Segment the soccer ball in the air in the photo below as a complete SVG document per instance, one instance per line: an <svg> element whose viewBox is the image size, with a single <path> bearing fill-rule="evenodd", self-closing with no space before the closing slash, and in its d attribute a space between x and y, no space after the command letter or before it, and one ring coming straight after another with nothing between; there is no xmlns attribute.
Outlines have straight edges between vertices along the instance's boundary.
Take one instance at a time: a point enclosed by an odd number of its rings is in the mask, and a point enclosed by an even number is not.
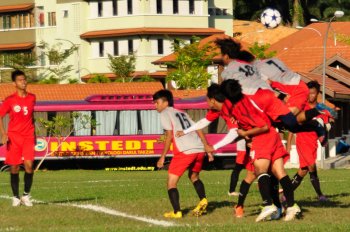
<svg viewBox="0 0 350 232"><path fill-rule="evenodd" d="M281 16L280 12L275 9L270 8L266 8L261 15L261 22L266 28L271 29L276 28L281 22Z"/></svg>

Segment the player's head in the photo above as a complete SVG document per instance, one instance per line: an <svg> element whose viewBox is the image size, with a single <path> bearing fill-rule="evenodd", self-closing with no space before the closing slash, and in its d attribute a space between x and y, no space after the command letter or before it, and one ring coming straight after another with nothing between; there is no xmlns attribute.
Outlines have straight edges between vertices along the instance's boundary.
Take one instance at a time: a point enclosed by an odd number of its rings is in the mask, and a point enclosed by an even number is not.
<svg viewBox="0 0 350 232"><path fill-rule="evenodd" d="M220 87L218 84L212 83L207 89L207 102L210 109L212 109L220 111L224 102L226 98L223 94L220 89Z"/></svg>
<svg viewBox="0 0 350 232"><path fill-rule="evenodd" d="M12 82L13 81L17 89L25 90L27 85L27 80L26 76L24 72L19 70L16 70L11 73Z"/></svg>
<svg viewBox="0 0 350 232"><path fill-rule="evenodd" d="M255 56L251 53L245 50L241 50L243 51L240 51L237 57L237 59L242 60L248 62L253 62L255 60Z"/></svg>
<svg viewBox="0 0 350 232"><path fill-rule="evenodd" d="M230 61L230 59L237 59L240 51L241 49L241 44L233 40L232 37L228 37L230 38L221 39L217 39L215 42L216 45L220 48L223 59L224 64L228 64Z"/></svg>
<svg viewBox="0 0 350 232"><path fill-rule="evenodd" d="M233 105L240 101L243 97L242 88L238 81L233 79L229 79L227 80L226 80L221 83L220 90L225 96Z"/></svg>
<svg viewBox="0 0 350 232"><path fill-rule="evenodd" d="M316 81L311 81L307 83L307 85L309 89L309 97L308 101L311 103L313 103L317 101L317 98L320 91L320 84Z"/></svg>
<svg viewBox="0 0 350 232"><path fill-rule="evenodd" d="M154 103L157 111L160 112L166 108L167 106L173 107L174 103L173 99L173 95L172 95L171 91L167 90L160 90L155 93L154 92L153 99Z"/></svg>

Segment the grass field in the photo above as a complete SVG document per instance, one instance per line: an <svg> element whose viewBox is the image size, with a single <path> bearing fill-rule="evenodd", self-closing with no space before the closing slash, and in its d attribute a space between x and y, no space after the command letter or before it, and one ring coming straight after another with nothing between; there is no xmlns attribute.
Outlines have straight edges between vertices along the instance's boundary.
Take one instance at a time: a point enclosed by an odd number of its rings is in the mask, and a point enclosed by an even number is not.
<svg viewBox="0 0 350 232"><path fill-rule="evenodd" d="M8 173L0 173L0 204L1 208L0 219L0 231L350 231L350 170L335 170L319 171L323 191L329 198L331 202L321 203L317 201L308 176L296 193L296 199L303 211L303 218L288 223L281 221L255 223L254 221L258 213L260 198L256 183L252 187L246 201L246 217L239 219L233 217L232 201L237 199L228 197L227 193L230 171L202 171L201 176L206 188L207 196L209 201L208 214L198 218L194 217L188 213L197 203L198 199L194 190L187 178L182 178L179 184L181 206L185 213L184 219L170 220L162 218L163 213L171 209L166 190L166 171L143 172L125 172L73 170L64 170L60 171L39 171L35 175L32 193L33 199L39 201L31 209L23 206L15 208L11 206L11 193ZM105 212L98 212L80 207L88 207ZM153 224L163 222L169 224L165 226ZM290 170L290 174L294 174L295 170ZM154 219L154 221L141 221L145 220ZM244 177L245 171L240 176Z"/></svg>

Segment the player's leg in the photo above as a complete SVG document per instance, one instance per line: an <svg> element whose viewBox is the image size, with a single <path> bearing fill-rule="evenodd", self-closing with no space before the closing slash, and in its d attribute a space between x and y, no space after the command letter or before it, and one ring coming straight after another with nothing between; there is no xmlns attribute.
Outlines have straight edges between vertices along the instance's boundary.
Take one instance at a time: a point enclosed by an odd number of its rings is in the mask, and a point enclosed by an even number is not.
<svg viewBox="0 0 350 232"><path fill-rule="evenodd" d="M251 185L256 178L255 174L253 171L247 170L247 174L244 180L242 180L240 187L238 201L236 206L235 207L235 216L238 218L240 218L244 216L244 203L247 195L249 191Z"/></svg>
<svg viewBox="0 0 350 232"><path fill-rule="evenodd" d="M174 174L169 173L168 176L168 181L167 185L168 189L168 193L169 199L173 208L173 211L169 212L164 214L165 217L172 218L181 218L182 216L179 199L180 198L179 193L177 188L177 184L180 178L181 177Z"/></svg>
<svg viewBox="0 0 350 232"><path fill-rule="evenodd" d="M31 206L33 205L30 199L30 192L33 181L33 161L31 160L25 160L24 163L25 172L24 177L24 190L22 198L21 196L21 201L23 205L27 206Z"/></svg>
<svg viewBox="0 0 350 232"><path fill-rule="evenodd" d="M279 198L279 182L277 178L271 173L271 177L270 175L271 181L271 196L273 200L273 203L277 208L278 209L276 213L272 215L271 216L271 220L277 220L281 218L282 214L282 205Z"/></svg>
<svg viewBox="0 0 350 232"><path fill-rule="evenodd" d="M19 174L20 166L18 165L11 165L10 168L10 180L12 192L13 193L12 206L19 206L21 202L20 200L19 193Z"/></svg>
<svg viewBox="0 0 350 232"><path fill-rule="evenodd" d="M310 182L311 180L312 185L316 192L320 201L328 201L328 200L324 195L321 190L319 178L318 179L316 164L312 165L311 164L308 168L310 177Z"/></svg>
<svg viewBox="0 0 350 232"><path fill-rule="evenodd" d="M231 174L230 185L229 192L227 193L231 196L238 196L239 193L235 192L236 187L239 179L240 172L244 169L245 165L246 162L249 157L249 148L246 147L246 142L244 139L240 139L242 140L237 141L236 146L237 144L237 154L235 163L236 163L234 168Z"/></svg>
<svg viewBox="0 0 350 232"><path fill-rule="evenodd" d="M235 196L238 195L235 191L239 178L240 172L244 169L244 165L242 164L236 163L236 164L233 170L232 171L230 180L230 184L229 193L227 193L231 196Z"/></svg>

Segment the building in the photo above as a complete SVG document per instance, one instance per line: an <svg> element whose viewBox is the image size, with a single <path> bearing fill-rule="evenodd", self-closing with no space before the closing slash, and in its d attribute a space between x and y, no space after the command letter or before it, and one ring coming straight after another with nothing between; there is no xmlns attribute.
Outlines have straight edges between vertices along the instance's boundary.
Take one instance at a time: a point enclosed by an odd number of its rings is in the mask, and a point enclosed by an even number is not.
<svg viewBox="0 0 350 232"><path fill-rule="evenodd" d="M44 67L50 65L43 52L39 42L44 41L51 45L61 43L63 50L74 45L79 49L66 61L75 67L70 76L78 78L89 78L91 73L110 73L108 66L108 53L113 56L126 55L132 53L136 54L136 71L140 73L152 74L163 70L151 62L171 53L171 44L180 38L190 43L192 36L206 37L211 35L225 33L232 36L232 1L228 0L14 0L0 2L0 50L2 71L5 68L10 56L20 53L38 57L37 66Z"/></svg>

